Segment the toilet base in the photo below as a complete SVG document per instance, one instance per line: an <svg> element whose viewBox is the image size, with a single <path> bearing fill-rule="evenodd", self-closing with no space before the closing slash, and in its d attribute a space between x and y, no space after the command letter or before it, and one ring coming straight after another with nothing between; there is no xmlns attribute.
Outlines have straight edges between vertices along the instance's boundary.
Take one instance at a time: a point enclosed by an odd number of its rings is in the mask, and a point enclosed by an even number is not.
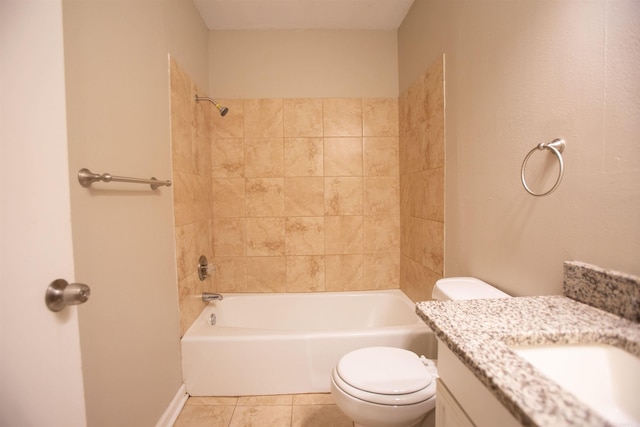
<svg viewBox="0 0 640 427"><path fill-rule="evenodd" d="M331 392L336 405L346 416L353 420L356 427L435 427L435 395L428 400L415 405L401 406L390 406L374 404L363 401L347 394L341 389L336 384L332 376L331 383Z"/></svg>

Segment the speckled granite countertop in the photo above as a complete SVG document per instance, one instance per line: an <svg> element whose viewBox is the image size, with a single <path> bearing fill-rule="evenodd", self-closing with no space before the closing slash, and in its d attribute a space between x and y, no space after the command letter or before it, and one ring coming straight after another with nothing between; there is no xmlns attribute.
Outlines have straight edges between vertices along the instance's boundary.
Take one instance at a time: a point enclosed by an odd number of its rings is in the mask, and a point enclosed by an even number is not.
<svg viewBox="0 0 640 427"><path fill-rule="evenodd" d="M610 424L552 381L538 372L530 364L510 350L508 346L551 343L571 343L598 342L620 347L640 357L640 323L613 314L564 296L538 296L500 299L434 302L418 302L416 312L432 329L440 341L448 346L454 353L515 417L525 426L605 426ZM567 267L573 267L565 265L565 294L574 283L567 279ZM635 279L632 283L634 296L640 290L639 284ZM638 298L624 301L637 305Z"/></svg>

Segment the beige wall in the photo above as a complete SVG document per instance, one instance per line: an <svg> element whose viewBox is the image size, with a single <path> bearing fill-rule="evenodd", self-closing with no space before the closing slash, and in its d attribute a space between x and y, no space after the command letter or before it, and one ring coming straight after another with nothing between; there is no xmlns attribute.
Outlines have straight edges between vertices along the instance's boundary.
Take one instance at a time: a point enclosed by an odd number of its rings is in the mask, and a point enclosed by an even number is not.
<svg viewBox="0 0 640 427"><path fill-rule="evenodd" d="M80 187L75 177L79 168L86 167L96 172L138 177L171 178L169 86L169 52L180 59L205 88L207 84L207 31L190 1L136 1L118 2L65 0L63 4L73 239L77 280L89 284L93 290L90 301L79 308L79 316L88 424L92 426L142 426L156 423L182 384L172 199L172 188L163 187L153 192L148 186L118 183L98 183L87 189Z"/></svg>
<svg viewBox="0 0 640 427"><path fill-rule="evenodd" d="M218 98L300 98L361 97L385 98L398 96L397 31L385 31L309 30L305 31L211 31L209 38L210 79L211 97Z"/></svg>
<svg viewBox="0 0 640 427"><path fill-rule="evenodd" d="M470 275L484 279L516 296L561 293L562 260L577 260L640 275L640 135L640 52L638 48L640 11L635 0L566 2L443 1L417 0L398 33L400 88L404 92L442 52L446 54L446 225L445 276ZM558 137L567 139L564 180L554 194L539 198L528 195L520 183L520 168L525 155L539 143ZM532 165L532 185L539 190L551 185L558 169L549 153L537 153L535 163L549 162L543 171Z"/></svg>

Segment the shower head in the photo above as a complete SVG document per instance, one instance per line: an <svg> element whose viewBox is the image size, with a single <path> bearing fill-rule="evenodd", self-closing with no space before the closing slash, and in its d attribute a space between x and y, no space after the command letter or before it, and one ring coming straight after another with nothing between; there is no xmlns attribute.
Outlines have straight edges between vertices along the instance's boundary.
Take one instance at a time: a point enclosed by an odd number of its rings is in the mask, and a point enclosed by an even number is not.
<svg viewBox="0 0 640 427"><path fill-rule="evenodd" d="M199 96L196 93L195 98L196 101L200 101L205 100L211 102L219 111L221 115L221 116L225 116L228 113L229 109L219 104L213 99L209 97L205 97Z"/></svg>

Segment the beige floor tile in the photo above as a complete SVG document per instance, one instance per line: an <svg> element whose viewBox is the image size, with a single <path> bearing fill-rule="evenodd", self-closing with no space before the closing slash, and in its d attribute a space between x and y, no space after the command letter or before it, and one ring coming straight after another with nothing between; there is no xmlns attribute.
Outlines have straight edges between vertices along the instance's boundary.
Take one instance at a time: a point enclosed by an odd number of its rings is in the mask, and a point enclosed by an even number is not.
<svg viewBox="0 0 640 427"><path fill-rule="evenodd" d="M292 406L237 406L233 414L229 427L291 427L291 422Z"/></svg>
<svg viewBox="0 0 640 427"><path fill-rule="evenodd" d="M331 394L329 393L312 393L308 394L299 394L293 395L293 405L330 405L335 403Z"/></svg>
<svg viewBox="0 0 640 427"><path fill-rule="evenodd" d="M264 396L242 396L238 398L237 406L281 406L292 405L292 395L268 395Z"/></svg>
<svg viewBox="0 0 640 427"><path fill-rule="evenodd" d="M191 396L186 402L185 406L201 405L218 406L236 406L238 399L237 397L195 397Z"/></svg>
<svg viewBox="0 0 640 427"><path fill-rule="evenodd" d="M353 427L353 422L348 418L334 405L300 405L293 407L292 420L292 427Z"/></svg>
<svg viewBox="0 0 640 427"><path fill-rule="evenodd" d="M234 410L234 406L216 406L194 405L192 406L185 406L174 424L174 427L228 427L231 421Z"/></svg>

